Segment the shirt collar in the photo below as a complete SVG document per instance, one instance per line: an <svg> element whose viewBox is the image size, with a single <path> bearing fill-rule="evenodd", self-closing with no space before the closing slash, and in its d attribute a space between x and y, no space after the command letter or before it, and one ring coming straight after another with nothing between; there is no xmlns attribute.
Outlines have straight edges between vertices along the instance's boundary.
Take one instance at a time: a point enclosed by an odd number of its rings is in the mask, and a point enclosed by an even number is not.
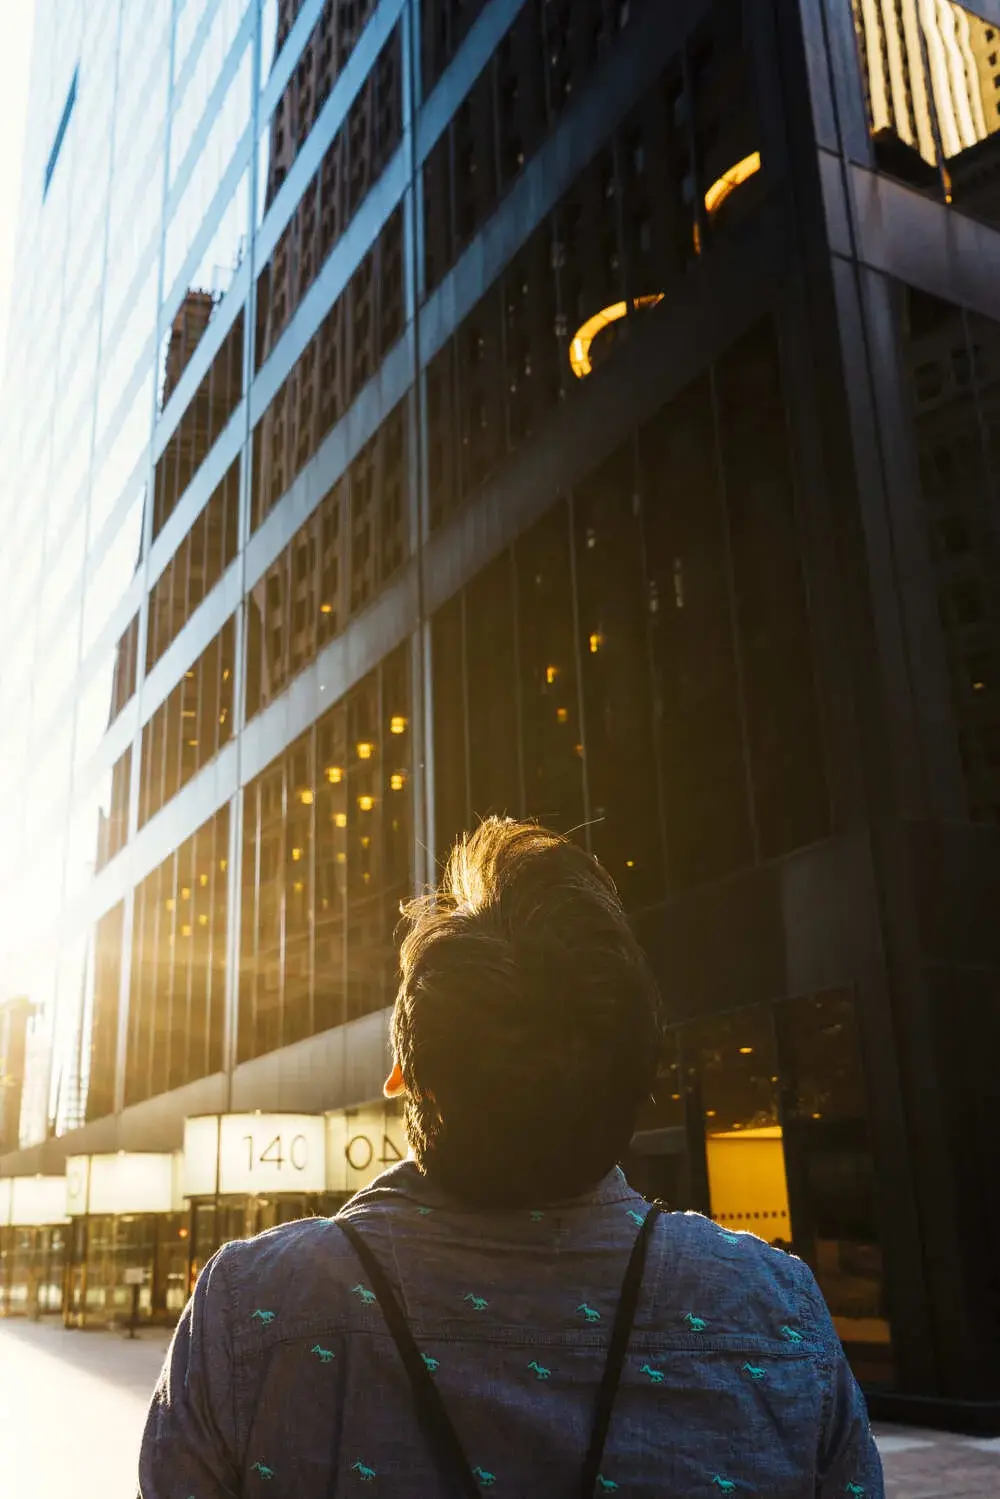
<svg viewBox="0 0 1000 1499"><path fill-rule="evenodd" d="M420 1170L414 1161L406 1160L388 1168L357 1194L355 1201L387 1193L402 1196L422 1206L434 1208L462 1208L461 1204L429 1176ZM568 1199L552 1199L537 1203L538 1208L601 1206L633 1199L637 1195L629 1185L621 1167L615 1166L595 1186L584 1193Z"/></svg>

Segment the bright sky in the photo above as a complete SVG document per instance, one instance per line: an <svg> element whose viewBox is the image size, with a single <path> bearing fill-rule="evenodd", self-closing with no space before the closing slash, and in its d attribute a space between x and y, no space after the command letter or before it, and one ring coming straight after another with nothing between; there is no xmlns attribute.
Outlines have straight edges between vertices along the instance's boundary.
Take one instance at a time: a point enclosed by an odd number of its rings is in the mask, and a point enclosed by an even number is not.
<svg viewBox="0 0 1000 1499"><path fill-rule="evenodd" d="M0 377L4 364L13 256L20 192L21 168L34 10L34 0L0 0L3 42L0 52Z"/></svg>

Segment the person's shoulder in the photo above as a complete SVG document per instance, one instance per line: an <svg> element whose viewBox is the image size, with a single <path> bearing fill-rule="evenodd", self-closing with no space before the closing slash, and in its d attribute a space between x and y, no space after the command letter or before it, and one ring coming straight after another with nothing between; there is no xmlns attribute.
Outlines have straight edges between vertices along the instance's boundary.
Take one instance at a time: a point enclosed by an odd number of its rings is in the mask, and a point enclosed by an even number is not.
<svg viewBox="0 0 1000 1499"><path fill-rule="evenodd" d="M329 1299L353 1269L355 1281L359 1270L349 1245L332 1218L311 1218L286 1223L246 1240L230 1241L218 1253L216 1264L227 1284L229 1311L238 1327L254 1321L265 1327L277 1320L280 1307L283 1322L299 1315L307 1315L318 1300Z"/></svg>
<svg viewBox="0 0 1000 1499"><path fill-rule="evenodd" d="M665 1286L673 1284L676 1297L712 1309L716 1326L728 1330L750 1331L787 1342L791 1346L826 1342L826 1330L817 1286L811 1270L800 1258L764 1241L751 1231L729 1229L696 1212L671 1212L663 1215Z"/></svg>

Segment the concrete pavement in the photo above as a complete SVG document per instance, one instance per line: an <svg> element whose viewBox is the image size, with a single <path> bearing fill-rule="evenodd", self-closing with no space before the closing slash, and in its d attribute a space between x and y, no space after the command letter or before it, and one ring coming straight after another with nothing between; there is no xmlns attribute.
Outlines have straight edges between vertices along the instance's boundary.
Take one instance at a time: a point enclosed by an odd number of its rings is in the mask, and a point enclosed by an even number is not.
<svg viewBox="0 0 1000 1499"><path fill-rule="evenodd" d="M51 1320L36 1324L14 1319L0 1322L0 1488L7 1499L135 1499L136 1456L147 1405L168 1341L167 1333L148 1329L132 1342L119 1333L67 1331ZM986 1440L885 1425L875 1429L885 1468L887 1499L1000 1499L1000 1438Z"/></svg>

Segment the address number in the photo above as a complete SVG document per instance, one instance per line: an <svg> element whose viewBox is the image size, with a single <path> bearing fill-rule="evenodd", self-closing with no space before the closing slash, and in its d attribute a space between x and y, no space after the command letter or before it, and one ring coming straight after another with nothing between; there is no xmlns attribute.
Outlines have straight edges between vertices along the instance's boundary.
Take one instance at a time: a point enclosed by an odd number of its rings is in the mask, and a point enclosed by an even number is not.
<svg viewBox="0 0 1000 1499"><path fill-rule="evenodd" d="M375 1157L375 1144L369 1136L359 1133L350 1139L345 1148L346 1159L353 1170L362 1171L368 1169ZM383 1133L382 1140L382 1149L378 1158L381 1165L388 1165L404 1159L397 1147L387 1134Z"/></svg>
<svg viewBox="0 0 1000 1499"><path fill-rule="evenodd" d="M287 1163L296 1171L302 1172L308 1164L308 1142L305 1136L301 1133L291 1137L286 1157L282 1134L276 1135L259 1153L255 1151L255 1140L251 1134L243 1137L248 1150L248 1170L253 1171L256 1165L263 1164L275 1166L280 1170Z"/></svg>

